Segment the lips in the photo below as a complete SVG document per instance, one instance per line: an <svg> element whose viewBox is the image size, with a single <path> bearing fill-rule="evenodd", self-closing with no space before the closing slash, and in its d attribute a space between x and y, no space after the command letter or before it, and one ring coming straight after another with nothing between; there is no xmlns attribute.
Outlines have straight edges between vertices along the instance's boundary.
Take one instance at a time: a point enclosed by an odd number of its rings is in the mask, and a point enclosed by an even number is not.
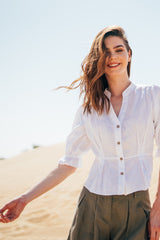
<svg viewBox="0 0 160 240"><path fill-rule="evenodd" d="M119 63L111 63L107 65L109 68L114 68L119 66L121 64Z"/></svg>

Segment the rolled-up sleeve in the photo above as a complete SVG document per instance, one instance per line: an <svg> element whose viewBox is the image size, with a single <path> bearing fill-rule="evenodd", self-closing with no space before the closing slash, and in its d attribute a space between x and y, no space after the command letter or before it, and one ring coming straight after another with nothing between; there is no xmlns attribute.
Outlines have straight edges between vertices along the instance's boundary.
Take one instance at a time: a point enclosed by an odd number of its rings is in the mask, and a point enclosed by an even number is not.
<svg viewBox="0 0 160 240"><path fill-rule="evenodd" d="M83 119L83 109L84 108L80 107L77 112L74 120L71 133L68 136L66 140L66 142L65 155L61 158L59 159L58 163L61 164L69 165L77 168L82 166L81 159L84 153L85 153L90 149L91 143L86 134L86 132Z"/></svg>
<svg viewBox="0 0 160 240"><path fill-rule="evenodd" d="M153 91L154 107L154 127L155 131L154 133L156 145L157 146L156 157L160 157L160 87L154 85L153 87Z"/></svg>

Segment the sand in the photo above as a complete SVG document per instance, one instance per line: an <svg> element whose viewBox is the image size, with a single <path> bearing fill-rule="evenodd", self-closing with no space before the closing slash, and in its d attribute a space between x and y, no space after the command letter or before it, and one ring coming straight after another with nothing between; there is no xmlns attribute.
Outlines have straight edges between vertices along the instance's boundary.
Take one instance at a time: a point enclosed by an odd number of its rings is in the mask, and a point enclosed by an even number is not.
<svg viewBox="0 0 160 240"><path fill-rule="evenodd" d="M83 168L79 169L71 176L58 186L37 199L28 204L19 218L14 222L7 224L0 223L0 240L66 240L70 226L71 225L78 197L84 182L87 176L94 157L92 152L88 152L83 158ZM12 158L0 161L0 208L6 203L29 189L42 179L53 169L57 166L57 161L64 153L65 144L58 144L47 147L41 147L21 154ZM157 187L159 165L160 159L154 157L154 165L150 192L151 204L154 200Z"/></svg>

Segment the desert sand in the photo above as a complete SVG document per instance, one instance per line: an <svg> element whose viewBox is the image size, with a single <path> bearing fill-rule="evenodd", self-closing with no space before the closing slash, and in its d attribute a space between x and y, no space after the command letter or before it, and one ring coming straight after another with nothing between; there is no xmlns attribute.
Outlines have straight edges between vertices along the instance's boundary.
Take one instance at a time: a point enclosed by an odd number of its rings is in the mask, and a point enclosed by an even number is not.
<svg viewBox="0 0 160 240"><path fill-rule="evenodd" d="M79 169L71 176L62 183L42 196L28 204L19 218L14 222L7 224L0 223L0 240L66 240L70 226L71 225L78 197L84 182L86 178L93 160L94 156L92 152L88 152L83 158L83 167ZM58 159L64 154L65 144L58 144L52 146L42 147L26 152L24 152L12 158L0 161L0 208L6 203L29 189L42 179L53 169L57 166ZM154 163L150 193L151 203L153 203L157 189L159 165L160 159L154 157Z"/></svg>

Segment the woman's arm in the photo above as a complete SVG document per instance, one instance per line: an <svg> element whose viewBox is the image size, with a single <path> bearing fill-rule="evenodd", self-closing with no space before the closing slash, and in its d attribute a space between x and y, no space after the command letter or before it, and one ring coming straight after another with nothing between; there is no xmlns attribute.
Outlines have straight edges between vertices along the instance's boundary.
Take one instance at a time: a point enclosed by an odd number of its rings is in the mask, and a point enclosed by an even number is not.
<svg viewBox="0 0 160 240"><path fill-rule="evenodd" d="M63 181L69 176L73 173L75 172L76 168L75 168L71 166L65 165L61 165L59 164L57 168L56 168L44 179L29 191L23 194L22 196L24 200L27 204L33 200L34 199L38 197L51 189Z"/></svg>
<svg viewBox="0 0 160 240"><path fill-rule="evenodd" d="M76 168L71 166L65 165L61 165L59 164L57 168L56 168L45 178L30 190L27 192L26 192L19 197L15 199L7 204L1 209L0 210L0 221L5 223L10 222L14 220L19 217L19 216L25 207L29 202L45 193L60 183L64 180L70 175L75 172Z"/></svg>
<svg viewBox="0 0 160 240"><path fill-rule="evenodd" d="M160 236L160 169L159 172L159 176L158 187L155 202L154 200L153 206L150 213L149 228L150 236L150 240L158 240Z"/></svg>

